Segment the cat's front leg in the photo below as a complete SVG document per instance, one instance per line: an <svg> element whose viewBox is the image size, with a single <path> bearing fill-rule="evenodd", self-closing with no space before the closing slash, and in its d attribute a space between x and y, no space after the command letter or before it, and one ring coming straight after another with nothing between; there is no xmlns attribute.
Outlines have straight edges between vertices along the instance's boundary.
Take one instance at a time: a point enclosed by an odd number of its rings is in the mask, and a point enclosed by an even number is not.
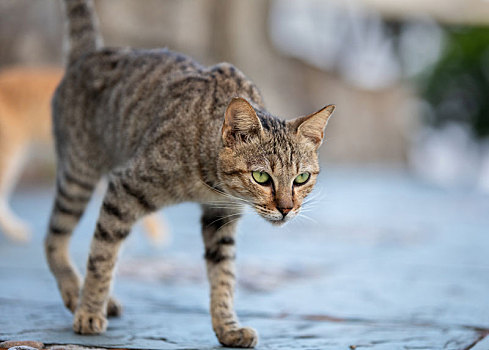
<svg viewBox="0 0 489 350"><path fill-rule="evenodd" d="M235 242L234 238L235 234L236 224L240 216L240 212L235 210L214 209L209 206L204 206L204 211L202 219L202 228L205 247L205 257L207 265L207 272L211 290L210 310L212 319L213 328L220 343L225 346L250 348L256 346L258 339L258 335L254 329L247 327L241 327L235 312L234 307L235 265L234 266L235 250Z"/></svg>

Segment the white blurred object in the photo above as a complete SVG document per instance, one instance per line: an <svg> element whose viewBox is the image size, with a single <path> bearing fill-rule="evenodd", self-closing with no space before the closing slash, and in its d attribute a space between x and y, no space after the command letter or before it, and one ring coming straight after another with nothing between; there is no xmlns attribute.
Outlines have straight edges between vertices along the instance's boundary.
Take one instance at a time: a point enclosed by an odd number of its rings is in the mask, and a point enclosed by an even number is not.
<svg viewBox="0 0 489 350"><path fill-rule="evenodd" d="M387 34L387 29L378 14L369 12L363 9L359 12L355 11L356 3L352 1L347 1L349 5L346 20L350 28L346 43L341 52L341 56L338 62L338 69L341 75L349 82L353 85L368 90L374 90L388 87L396 83L400 77L401 72L397 56L394 51L394 41L391 35Z"/></svg>
<svg viewBox="0 0 489 350"><path fill-rule="evenodd" d="M486 139L481 145L480 150L481 148L481 163L478 181L478 187L484 192L489 193L489 139Z"/></svg>
<svg viewBox="0 0 489 350"><path fill-rule="evenodd" d="M476 185L479 177L479 172L481 160L478 143L468 127L459 123L451 123L439 129L426 128L420 132L414 141L409 160L411 165L416 172L424 178L439 185L444 187L453 186L467 186L472 187Z"/></svg>
<svg viewBox="0 0 489 350"><path fill-rule="evenodd" d="M399 39L399 51L405 75L409 77L422 73L426 68L435 64L441 56L445 41L445 36L441 27L427 16L421 20L407 22L402 27Z"/></svg>
<svg viewBox="0 0 489 350"><path fill-rule="evenodd" d="M330 1L314 0L295 1L291 0L277 0L272 2L269 21L271 38L274 45L280 50L295 57L299 57L309 63L322 69L329 70L334 68L339 52L344 44L342 40L348 31L348 23L344 21L345 13L343 7Z"/></svg>
<svg viewBox="0 0 489 350"><path fill-rule="evenodd" d="M403 71L410 75L418 73L435 62L439 58L442 48L443 33L437 24L429 18L411 19L409 23L400 27L399 39L392 31L391 27L385 23L377 11L366 8L362 1L354 0L337 1L331 0L276 0L272 3L269 22L272 43L285 54L301 59L323 70L334 70L353 86L367 90L378 90L394 86L400 79Z"/></svg>

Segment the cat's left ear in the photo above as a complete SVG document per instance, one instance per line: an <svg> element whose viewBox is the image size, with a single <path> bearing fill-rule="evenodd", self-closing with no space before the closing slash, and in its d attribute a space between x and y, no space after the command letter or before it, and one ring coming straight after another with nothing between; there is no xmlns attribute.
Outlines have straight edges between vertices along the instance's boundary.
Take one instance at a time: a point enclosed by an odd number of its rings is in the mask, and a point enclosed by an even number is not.
<svg viewBox="0 0 489 350"><path fill-rule="evenodd" d="M330 117L335 109L335 105L328 105L317 112L304 117L300 117L289 122L288 122L292 129L296 132L299 137L303 138L309 142L313 143L316 149L321 145L324 137L324 131Z"/></svg>
<svg viewBox="0 0 489 350"><path fill-rule="evenodd" d="M237 143L242 142L247 142L257 137L261 137L263 133L263 129L260 121L253 107L243 98L233 98L226 109L225 116L222 128L222 138L224 146L231 147Z"/></svg>

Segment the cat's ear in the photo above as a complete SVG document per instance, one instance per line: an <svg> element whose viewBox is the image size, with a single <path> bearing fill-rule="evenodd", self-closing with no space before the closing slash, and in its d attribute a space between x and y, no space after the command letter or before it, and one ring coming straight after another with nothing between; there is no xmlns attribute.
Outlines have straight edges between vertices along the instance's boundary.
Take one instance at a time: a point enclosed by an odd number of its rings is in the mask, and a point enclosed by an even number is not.
<svg viewBox="0 0 489 350"><path fill-rule="evenodd" d="M262 125L253 107L243 98L233 98L226 109L225 116L222 128L222 138L224 146L229 147L233 146L238 142L247 142L256 137L260 137L263 133Z"/></svg>
<svg viewBox="0 0 489 350"><path fill-rule="evenodd" d="M324 135L324 131L330 117L335 109L335 105L329 105L316 112L304 117L300 117L296 119L289 122L289 124L299 137L303 139L313 143L316 149L320 146L323 140Z"/></svg>

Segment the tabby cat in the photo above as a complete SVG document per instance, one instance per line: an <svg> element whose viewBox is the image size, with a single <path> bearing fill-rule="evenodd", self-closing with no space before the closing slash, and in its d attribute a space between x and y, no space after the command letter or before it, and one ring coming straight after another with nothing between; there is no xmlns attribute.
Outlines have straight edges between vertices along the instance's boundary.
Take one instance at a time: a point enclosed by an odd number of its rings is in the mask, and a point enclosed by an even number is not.
<svg viewBox="0 0 489 350"><path fill-rule="evenodd" d="M66 73L53 98L53 116L58 164L57 175L57 191L45 245L49 265L57 280L64 303L74 314L73 331L82 334L97 334L105 331L107 326L106 316L115 316L121 313L120 304L110 295L112 276L121 244L129 234L135 221L161 207L185 201L199 202L203 208L202 229L210 290L212 325L218 339L223 345L235 347L254 347L259 339L254 329L240 326L233 305L233 291L235 282L234 253L236 219L240 217L244 205L249 205L261 216L273 224L283 224L298 214L303 200L313 188L319 171L317 152L323 138L323 132L334 107L330 105L313 114L286 122L274 117L265 110L259 90L237 69L228 62L205 68L187 56L164 49L148 50L101 48L91 0L65 0L69 23L70 47ZM108 174L109 184L101 208L92 243L83 284L68 255L69 238L102 174Z"/></svg>

